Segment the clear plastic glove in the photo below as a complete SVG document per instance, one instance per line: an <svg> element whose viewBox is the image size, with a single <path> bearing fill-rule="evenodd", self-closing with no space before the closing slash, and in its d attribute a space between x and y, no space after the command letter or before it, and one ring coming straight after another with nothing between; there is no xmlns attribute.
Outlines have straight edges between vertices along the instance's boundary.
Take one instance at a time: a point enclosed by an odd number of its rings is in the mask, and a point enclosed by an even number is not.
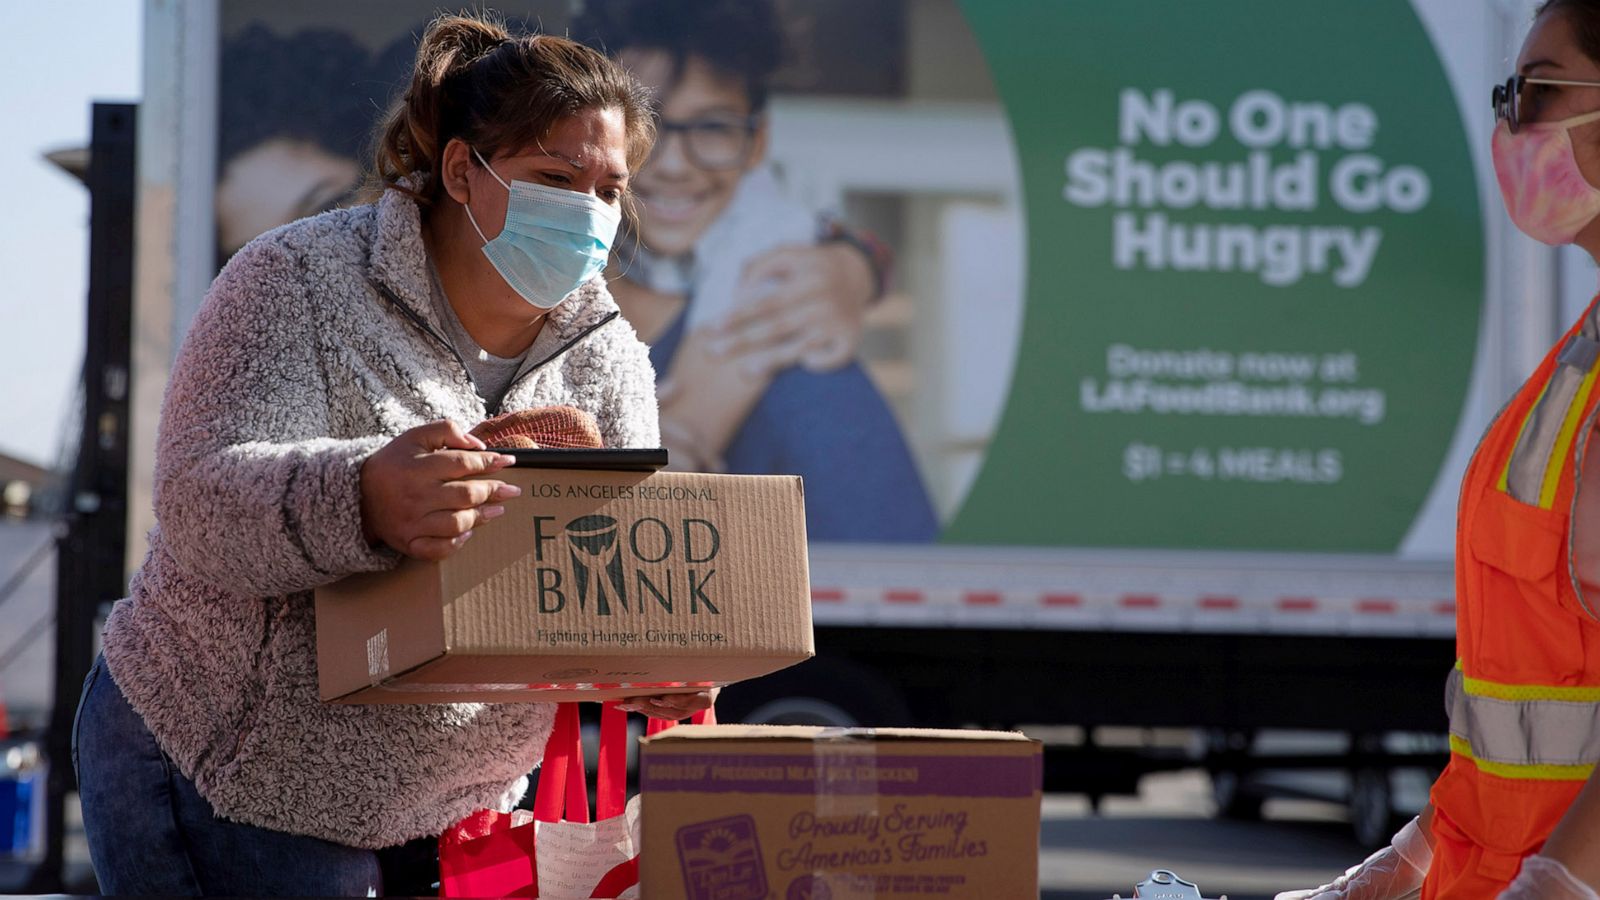
<svg viewBox="0 0 1600 900"><path fill-rule="evenodd" d="M1276 895L1275 900L1413 900L1420 897L1422 884L1433 855L1417 819L1413 819L1394 836L1390 846L1378 851L1330 883L1314 889L1285 892Z"/></svg>
<svg viewBox="0 0 1600 900"><path fill-rule="evenodd" d="M1544 856L1532 856L1524 859L1519 875L1499 896L1499 900L1600 900L1595 890L1573 876L1561 862Z"/></svg>

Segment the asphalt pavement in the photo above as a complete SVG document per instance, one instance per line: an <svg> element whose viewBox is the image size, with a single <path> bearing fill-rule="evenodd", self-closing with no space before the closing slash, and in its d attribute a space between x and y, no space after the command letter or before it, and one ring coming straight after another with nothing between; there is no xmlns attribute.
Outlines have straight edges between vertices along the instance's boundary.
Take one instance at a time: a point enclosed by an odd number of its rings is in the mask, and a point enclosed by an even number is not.
<svg viewBox="0 0 1600 900"><path fill-rule="evenodd" d="M1312 887L1326 882L1367 855L1354 840L1338 806L1311 800L1267 800L1261 822L1237 822L1212 818L1208 776L1196 770L1145 776L1138 797L1107 797L1098 815L1091 813L1087 799L1071 795L1053 795L1045 798L1041 842L1041 884L1043 900L1103 900L1117 893L1130 898L1134 884L1145 879L1154 869L1166 869L1197 885L1208 899L1226 894L1231 900L1270 898L1279 891Z"/></svg>

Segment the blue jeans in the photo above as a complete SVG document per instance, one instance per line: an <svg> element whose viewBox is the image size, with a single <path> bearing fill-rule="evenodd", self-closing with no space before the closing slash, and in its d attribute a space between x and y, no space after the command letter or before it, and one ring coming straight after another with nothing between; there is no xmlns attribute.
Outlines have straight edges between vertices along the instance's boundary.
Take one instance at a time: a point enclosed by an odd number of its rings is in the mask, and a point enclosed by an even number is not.
<svg viewBox="0 0 1600 900"><path fill-rule="evenodd" d="M383 896L386 873L391 873L389 889L412 895L432 892L427 885L436 875L436 862L429 858L434 843L427 839L380 852L223 820L158 745L140 716L131 708L101 659L97 660L86 678L72 737L74 767L78 777L84 824L92 863L103 893L114 895L213 896Z"/></svg>

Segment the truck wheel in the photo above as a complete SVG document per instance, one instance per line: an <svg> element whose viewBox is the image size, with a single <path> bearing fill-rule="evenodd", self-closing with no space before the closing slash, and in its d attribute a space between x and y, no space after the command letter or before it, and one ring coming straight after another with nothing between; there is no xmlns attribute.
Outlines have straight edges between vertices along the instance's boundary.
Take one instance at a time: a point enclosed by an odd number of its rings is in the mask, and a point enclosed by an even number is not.
<svg viewBox="0 0 1600 900"><path fill-rule="evenodd" d="M1240 772L1232 770L1216 770L1211 773L1212 794L1217 816L1238 821L1257 821L1261 819L1264 798L1245 789L1244 777Z"/></svg>
<svg viewBox="0 0 1600 900"><path fill-rule="evenodd" d="M1204 738L1203 760L1210 775L1215 812L1218 817L1240 821L1256 821L1260 819L1264 798L1247 787L1247 769L1241 766L1249 759L1254 742L1254 734L1247 730L1214 728L1206 730Z"/></svg>
<svg viewBox="0 0 1600 900"><path fill-rule="evenodd" d="M902 694L876 672L864 666L843 660L813 659L807 663L725 689L718 702L719 720L751 724L805 724L838 727L872 726L883 727L913 724Z"/></svg>
<svg viewBox="0 0 1600 900"><path fill-rule="evenodd" d="M1387 769L1363 768L1352 772L1348 809L1353 835L1363 848L1373 850L1386 846L1392 837L1394 820L1392 805L1393 800Z"/></svg>

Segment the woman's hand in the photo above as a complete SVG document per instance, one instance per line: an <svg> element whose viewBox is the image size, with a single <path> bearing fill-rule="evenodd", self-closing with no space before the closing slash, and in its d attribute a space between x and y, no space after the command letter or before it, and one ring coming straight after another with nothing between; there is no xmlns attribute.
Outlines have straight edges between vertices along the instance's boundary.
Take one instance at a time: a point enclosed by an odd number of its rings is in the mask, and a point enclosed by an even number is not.
<svg viewBox="0 0 1600 900"><path fill-rule="evenodd" d="M501 470L515 461L511 456L483 451L486 445L453 422L444 419L406 431L372 455L361 466L361 509L364 533L369 543L386 545L403 554L425 560L441 560L464 544L476 526L505 512L498 503L521 494L519 487L491 479L467 479Z"/></svg>
<svg viewBox="0 0 1600 900"><path fill-rule="evenodd" d="M1413 900L1420 896L1422 885L1433 858L1431 826L1433 811L1430 803L1420 815L1409 822L1394 836L1390 845L1376 852L1329 883L1314 889L1278 893L1274 900Z"/></svg>
<svg viewBox="0 0 1600 900"><path fill-rule="evenodd" d="M712 707L721 688L715 688L710 690L693 693L668 694L622 699L617 704L618 708L628 712L641 712L651 717L679 721Z"/></svg>
<svg viewBox="0 0 1600 900"><path fill-rule="evenodd" d="M1600 895L1591 887L1574 876L1567 867L1557 860L1539 855L1524 858L1519 874L1506 890L1498 895L1497 900L1596 900Z"/></svg>
<svg viewBox="0 0 1600 900"><path fill-rule="evenodd" d="M708 335L704 329L688 333L668 370L657 384L661 444L671 453L672 468L681 471L723 471L723 458L727 448L771 382L771 374L762 369L746 369L741 360L715 356L707 350Z"/></svg>
<svg viewBox="0 0 1600 900"><path fill-rule="evenodd" d="M668 471L712 473L726 472L726 464L707 440L695 431L692 423L683 420L675 409L670 408L665 400L661 400L660 426L661 446L668 450L669 458Z"/></svg>
<svg viewBox="0 0 1600 900"><path fill-rule="evenodd" d="M839 241L817 245L787 246L771 250L750 262L743 273L734 309L720 326L711 350L720 356L743 357L774 372L799 362L815 372L836 369L854 358L862 335L865 313L873 299L877 283L870 263L856 247Z"/></svg>

